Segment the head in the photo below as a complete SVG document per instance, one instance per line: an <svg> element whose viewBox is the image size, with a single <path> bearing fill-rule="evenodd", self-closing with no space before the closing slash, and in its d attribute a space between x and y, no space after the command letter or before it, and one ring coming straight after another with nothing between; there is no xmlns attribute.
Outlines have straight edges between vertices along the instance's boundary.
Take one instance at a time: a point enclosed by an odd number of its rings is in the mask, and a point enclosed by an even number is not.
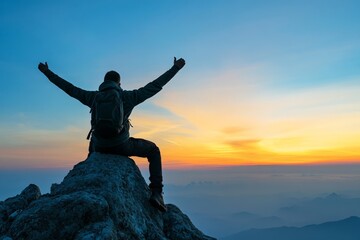
<svg viewBox="0 0 360 240"><path fill-rule="evenodd" d="M119 84L120 86L120 77L119 73L116 73L118 72L112 70L112 71L107 72L104 77L104 81L113 81Z"/></svg>

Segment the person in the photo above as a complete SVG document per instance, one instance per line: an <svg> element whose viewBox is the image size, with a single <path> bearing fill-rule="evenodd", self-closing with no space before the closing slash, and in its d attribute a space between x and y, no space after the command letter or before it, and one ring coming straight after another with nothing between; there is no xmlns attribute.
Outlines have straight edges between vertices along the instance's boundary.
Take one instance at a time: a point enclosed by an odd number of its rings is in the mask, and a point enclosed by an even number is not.
<svg viewBox="0 0 360 240"><path fill-rule="evenodd" d="M150 82L143 87L133 90L123 90L121 87L121 79L119 73L113 70L106 73L104 77L104 81L100 84L98 91L88 91L77 87L57 75L49 69L47 62L43 63L39 63L38 68L50 81L70 96L78 100L83 104L91 108L96 95L101 91L108 88L117 88L121 93L123 105L123 127L120 133L110 139L103 139L95 136L95 134L91 134L91 138L89 146L89 156L93 151L97 152L130 156L146 157L149 163L150 181L149 186L151 190L150 203L156 208L165 213L167 209L163 199L163 183L161 157L160 150L156 144L148 140L130 137L129 129L131 125L129 119L131 113L135 106L158 93L176 74L179 70L183 68L185 64L185 60L181 58L177 60L174 56L173 66L171 68L156 79Z"/></svg>

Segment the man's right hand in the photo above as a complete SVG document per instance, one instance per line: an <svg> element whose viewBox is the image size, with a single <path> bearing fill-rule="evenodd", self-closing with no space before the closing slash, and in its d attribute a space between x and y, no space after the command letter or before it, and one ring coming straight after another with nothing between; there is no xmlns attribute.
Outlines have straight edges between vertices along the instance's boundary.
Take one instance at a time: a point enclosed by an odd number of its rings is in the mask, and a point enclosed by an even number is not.
<svg viewBox="0 0 360 240"><path fill-rule="evenodd" d="M40 62L38 66L38 69L43 73L47 71L49 69L48 66L47 62L45 62L45 64Z"/></svg>

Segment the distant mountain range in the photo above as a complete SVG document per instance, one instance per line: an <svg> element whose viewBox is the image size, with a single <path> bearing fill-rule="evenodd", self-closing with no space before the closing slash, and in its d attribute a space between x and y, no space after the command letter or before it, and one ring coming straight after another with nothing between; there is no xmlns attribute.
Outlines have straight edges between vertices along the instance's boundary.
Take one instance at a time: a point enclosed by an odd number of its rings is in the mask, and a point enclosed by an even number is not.
<svg viewBox="0 0 360 240"><path fill-rule="evenodd" d="M237 212L216 221L212 220L209 224L213 223L212 229L216 229L217 227L230 234L251 229L265 229L285 226L302 227L311 224L319 224L346 218L350 216L360 216L360 198L347 198L335 193L331 193L323 196L311 199L291 199L292 203L280 208L274 214L266 216L267 215L261 215L245 211ZM223 225L221 228L218 226Z"/></svg>
<svg viewBox="0 0 360 240"><path fill-rule="evenodd" d="M233 213L229 219L229 224L231 224L236 228L240 231L249 229L254 228L269 228L281 226L286 225L285 221L279 217L275 216L262 216L248 212L241 212L237 213Z"/></svg>
<svg viewBox="0 0 360 240"><path fill-rule="evenodd" d="M345 218L349 216L360 216L360 198L346 198L336 193L332 193L324 197L319 197L311 200L303 201L293 205L281 208L276 215L290 223L285 225L302 226L306 225L310 223L318 223L327 222L331 220L337 219L341 219Z"/></svg>
<svg viewBox="0 0 360 240"><path fill-rule="evenodd" d="M303 227L282 227L263 229L253 229L241 232L221 239L222 240L360 240L360 218L353 216L339 221L327 222L322 224L314 225L310 225Z"/></svg>

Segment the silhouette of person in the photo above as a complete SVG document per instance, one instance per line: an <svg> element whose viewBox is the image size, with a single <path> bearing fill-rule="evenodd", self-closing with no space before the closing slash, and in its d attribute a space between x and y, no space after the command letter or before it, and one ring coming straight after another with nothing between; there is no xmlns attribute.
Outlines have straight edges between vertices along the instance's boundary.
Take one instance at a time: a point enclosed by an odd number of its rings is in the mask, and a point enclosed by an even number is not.
<svg viewBox="0 0 360 240"><path fill-rule="evenodd" d="M167 210L163 200L163 183L161 157L160 151L156 144L150 141L143 139L130 137L129 130L130 126L129 117L134 107L158 93L166 83L168 83L185 64L185 60L181 58L177 60L174 56L173 66L161 76L142 87L134 90L124 90L121 88L120 75L115 71L110 71L105 74L104 80L99 87L99 91L88 91L77 87L57 75L50 70L47 63L39 63L38 68L50 81L70 96L78 100L83 104L91 108L97 93L103 89L111 87L119 89L122 93L124 116L124 126L121 132L116 137L109 139L102 139L92 134L89 146L89 155L94 151L104 153L132 156L146 157L149 162L150 182L149 186L152 192L151 196L149 200L152 205L161 211L165 212Z"/></svg>

